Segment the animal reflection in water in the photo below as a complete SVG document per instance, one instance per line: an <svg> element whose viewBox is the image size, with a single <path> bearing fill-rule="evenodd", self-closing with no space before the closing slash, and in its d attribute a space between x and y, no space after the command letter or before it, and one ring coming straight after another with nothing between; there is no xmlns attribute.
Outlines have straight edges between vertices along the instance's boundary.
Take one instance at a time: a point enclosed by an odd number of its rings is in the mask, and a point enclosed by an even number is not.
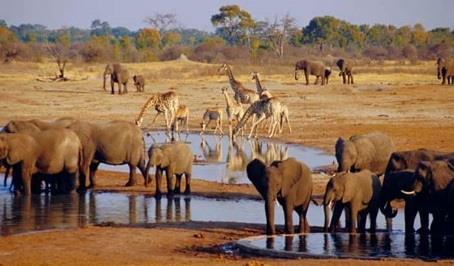
<svg viewBox="0 0 454 266"><path fill-rule="evenodd" d="M226 163L226 168L225 175L221 177L223 182L232 183L236 183L236 180L243 176L247 165L252 160L257 158L269 164L276 160L284 160L288 158L288 147L284 144L262 141L255 139L239 139L235 141L229 138L227 153L224 162L223 155L223 146L222 137L214 137L212 141L208 141L204 138L202 136L200 146L205 163Z"/></svg>
<svg viewBox="0 0 454 266"><path fill-rule="evenodd" d="M85 196L73 195L68 195L52 196L48 195L27 197L0 198L0 235L7 235L39 230L59 228L74 228L83 227L89 224L112 223L125 224L175 222L185 222L191 220L191 197L176 197L160 200L153 197L136 196L136 195L121 196L120 200L116 197L115 204L112 204L112 199L110 194L98 193L89 193Z"/></svg>
<svg viewBox="0 0 454 266"><path fill-rule="evenodd" d="M297 235L288 235L268 237L263 242L257 243L253 243L260 246L265 245L267 249L271 249L307 253L338 257L341 253L343 257L351 257L355 258L366 257L450 257L454 256L454 239L446 239L444 242L442 238L428 235L420 235L416 237L415 235L392 235L385 233L379 233L377 234L319 234Z"/></svg>

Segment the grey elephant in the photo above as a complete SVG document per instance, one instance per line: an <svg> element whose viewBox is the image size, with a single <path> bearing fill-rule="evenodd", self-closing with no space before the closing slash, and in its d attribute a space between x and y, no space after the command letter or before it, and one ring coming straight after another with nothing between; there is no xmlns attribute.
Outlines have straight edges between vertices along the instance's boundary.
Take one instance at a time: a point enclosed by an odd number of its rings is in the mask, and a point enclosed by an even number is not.
<svg viewBox="0 0 454 266"><path fill-rule="evenodd" d="M311 199L312 191L312 180L311 171L309 167L293 158L289 158L282 161L274 161L271 165L267 166L259 159L255 159L248 164L246 169L248 177L262 197L265 201L265 209L267 225L266 226L266 233L269 235L275 235L274 212L274 208L276 199L280 203L284 210L285 226L285 233L292 234L294 231L292 217L293 211L297 212L299 216L299 227L298 232L309 232L310 228L306 216Z"/></svg>
<svg viewBox="0 0 454 266"><path fill-rule="evenodd" d="M36 119L26 120L12 120L7 123L2 130L2 132L9 133L34 133L45 130L53 128L62 128L66 127L77 120L71 117L63 117L51 122Z"/></svg>
<svg viewBox="0 0 454 266"><path fill-rule="evenodd" d="M79 137L83 147L83 153L84 163L81 170L79 190L85 190L86 177L90 177L90 183L89 188L95 187L96 183L95 178L96 172L100 163L104 163L114 165L128 164L129 168L129 179L125 186L133 186L137 183L136 178L136 167L140 170L145 179L145 172L146 154L144 141L142 131L134 123L127 121L116 120L103 123L93 123L82 121L76 121L67 127L75 132Z"/></svg>
<svg viewBox="0 0 454 266"><path fill-rule="evenodd" d="M385 175L397 171L401 171L407 169L415 170L420 161L427 161L442 160L447 159L451 157L454 157L454 153L449 153L432 150L422 148L420 149L404 151L397 151L392 153L388 162L386 169Z"/></svg>
<svg viewBox="0 0 454 266"><path fill-rule="evenodd" d="M338 172L344 171L348 172L349 171L354 172L366 169L370 170L378 175L380 175L384 173L391 154L395 149L393 142L387 135L379 132L369 133L370 134L352 136L347 140L340 138L337 141L335 145L335 153L338 164Z"/></svg>
<svg viewBox="0 0 454 266"><path fill-rule="evenodd" d="M144 92L145 80L144 76L140 75L134 75L133 78L134 84L136 87L137 92Z"/></svg>
<svg viewBox="0 0 454 266"><path fill-rule="evenodd" d="M321 85L325 85L330 74L331 74L331 70L324 65L323 63L315 61L303 60L301 60L295 63L295 80L298 80L298 71L302 70L304 72L306 83L306 85L309 85L309 75L313 75L317 77L316 78L315 84L317 84L320 77L321 79Z"/></svg>
<svg viewBox="0 0 454 266"><path fill-rule="evenodd" d="M415 182L415 174L414 169L407 169L405 170L386 172L383 182L380 199L380 211L388 218L394 218L398 211L390 205L392 201L398 199L403 199L405 202L405 207L404 211L405 215L405 233L410 234L414 233L414 222L417 214L419 214L421 227L419 230L420 233L427 233L429 228L429 204L428 206L429 198L427 193L421 193L414 197L409 197L400 191L405 190L410 190Z"/></svg>
<svg viewBox="0 0 454 266"><path fill-rule="evenodd" d="M343 80L343 84L354 84L353 76L352 72L353 64L351 61L343 59L339 59L336 63L340 71L339 76L342 76Z"/></svg>
<svg viewBox="0 0 454 266"><path fill-rule="evenodd" d="M129 78L129 73L127 69L120 64L116 63L112 64L110 64L106 65L105 70L103 76L103 89L106 90L106 77L110 75L111 89L111 94L114 94L114 83L118 83L118 94L125 94L128 92L127 89L127 85ZM123 84L123 93L121 89L121 88Z"/></svg>
<svg viewBox="0 0 454 266"><path fill-rule="evenodd" d="M185 194L191 194L191 185L190 187L192 173L193 153L190 147L183 143L175 142L177 143L169 143L157 146L158 145L153 145L148 151L149 160L146 167L146 176L148 176L149 169L154 166L156 167L156 172L155 176L156 180L156 191L155 196L159 198L162 194L161 189L162 175L165 170L166 175L168 194L169 196L175 193L179 194L181 189L181 181L182 175L185 175L186 181ZM175 188L173 185L173 178L174 174L176 177ZM146 183L148 183L148 177Z"/></svg>
<svg viewBox="0 0 454 266"><path fill-rule="evenodd" d="M55 175L63 175L59 178L67 179L71 181L69 182L58 180L60 185L69 184L69 186L65 187L65 192L71 191L75 185L78 172L82 159L82 146L76 134L68 129L51 129L34 133L27 134L23 133L0 134L0 160L3 160L8 166L13 167L13 180L16 188L22 187L24 195L30 195L32 191L32 187L31 183L33 174Z"/></svg>
<svg viewBox="0 0 454 266"><path fill-rule="evenodd" d="M449 84L450 84L454 85L454 59L447 59L439 57L437 60L437 75L438 79L442 79L442 85L446 84L446 79L449 86Z"/></svg>
<svg viewBox="0 0 454 266"><path fill-rule="evenodd" d="M323 203L325 216L324 230L327 231L335 232L343 209L348 206L349 212L346 213L350 221L347 226L350 233L357 233L356 224L358 224L358 232L365 232L366 219L369 214L370 222L370 231L375 233L376 227L376 218L378 213L381 188L381 184L379 178L375 174L368 170L363 170L356 173L348 173L344 172L335 174L329 181L326 187ZM334 208L329 229L328 227L330 212L330 206L334 203Z"/></svg>
<svg viewBox="0 0 454 266"><path fill-rule="evenodd" d="M415 171L415 182L410 190L402 190L403 193L409 196L416 196L423 193L428 193L429 201L429 208L433 216L433 220L430 229L431 233L436 235L453 234L454 232L454 165L454 161L450 160L437 160L432 162L426 161L421 161L418 165Z"/></svg>

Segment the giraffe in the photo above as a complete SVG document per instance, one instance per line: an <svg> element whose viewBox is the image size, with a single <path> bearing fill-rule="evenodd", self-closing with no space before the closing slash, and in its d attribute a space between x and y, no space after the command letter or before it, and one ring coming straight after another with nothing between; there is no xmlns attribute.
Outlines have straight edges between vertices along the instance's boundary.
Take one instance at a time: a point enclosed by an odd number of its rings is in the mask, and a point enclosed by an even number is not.
<svg viewBox="0 0 454 266"><path fill-rule="evenodd" d="M163 112L165 117L166 122L166 126L169 131L174 124L175 120L175 115L179 105L179 100L177 94L172 91L162 93L156 93L150 96L150 97L145 103L142 107L135 121L136 125L140 127L141 126L146 112L149 108L153 106L157 112L152 122L154 123L158 116Z"/></svg>
<svg viewBox="0 0 454 266"><path fill-rule="evenodd" d="M252 135L258 124L267 118L271 118L270 126L268 132L269 137L273 137L279 129L280 118L282 110L282 106L280 100L275 97L271 97L273 98L259 100L251 104L233 131L233 136L237 135L239 131L245 124L250 117L254 115L257 117L257 120L253 122L248 138L250 139Z"/></svg>
<svg viewBox="0 0 454 266"><path fill-rule="evenodd" d="M231 98L227 91L227 87L226 89L225 87L221 89L223 95L224 95L226 103L226 110L227 116L229 123L229 133L231 136L232 130L232 124L233 120L236 120L237 122L238 123L243 115L244 114L244 110L242 105Z"/></svg>
<svg viewBox="0 0 454 266"><path fill-rule="evenodd" d="M184 125L186 128L186 133L189 133L188 126L189 112L189 108L185 105L179 105L175 115L175 130L178 134L179 133L179 129L178 127L180 123L182 127Z"/></svg>
<svg viewBox="0 0 454 266"><path fill-rule="evenodd" d="M255 80L256 84L257 94L259 95L260 99L270 98L273 97L271 93L264 87L262 85L260 79L259 73L257 72L251 72L252 80Z"/></svg>
<svg viewBox="0 0 454 266"><path fill-rule="evenodd" d="M223 72L227 74L231 87L235 94L234 93L234 98L238 103L245 104L251 104L259 99L258 95L252 90L244 87L241 83L234 78L233 73L230 66L226 64L224 64L219 68L219 72Z"/></svg>
<svg viewBox="0 0 454 266"><path fill-rule="evenodd" d="M283 132L283 128L284 120L284 118L286 122L289 130L289 133L292 133L292 130L290 125L289 116L289 111L287 105L283 104L281 104L280 122L279 125L279 133L281 133Z"/></svg>

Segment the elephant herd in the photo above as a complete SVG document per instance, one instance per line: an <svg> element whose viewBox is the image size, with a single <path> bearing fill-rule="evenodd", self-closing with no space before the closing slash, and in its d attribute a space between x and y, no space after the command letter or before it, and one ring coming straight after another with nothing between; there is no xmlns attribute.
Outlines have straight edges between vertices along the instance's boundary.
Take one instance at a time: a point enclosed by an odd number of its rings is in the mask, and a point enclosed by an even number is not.
<svg viewBox="0 0 454 266"><path fill-rule="evenodd" d="M147 153L141 129L131 122L115 120L103 123L93 123L70 118L61 118L51 122L36 120L12 120L4 127L0 136L0 163L7 168L7 172L12 168L12 187L16 193L22 193L26 195L42 192L42 183L45 183L45 188L54 194L69 193L77 188L79 192L83 192L88 188L92 188L96 186L95 175L100 163L115 165L125 164L129 165L129 179L125 186L132 186L136 184L136 167L142 173L146 186L150 181L148 174L151 165L156 166L157 187L156 194L160 196L161 173L165 171L167 176L169 192L173 193L173 175L177 176L176 193L180 192L181 175L185 174L186 180L186 193L190 193L190 182L192 167L192 153L185 144L167 144L160 146L152 146ZM86 178L90 181L87 188L86 184ZM147 164L147 157L151 158ZM7 173L4 178L6 183Z"/></svg>
<svg viewBox="0 0 454 266"><path fill-rule="evenodd" d="M299 71L303 71L305 77L306 85L309 85L309 75L316 76L316 80L314 84L318 84L319 79L321 79L321 85L327 85L332 71L331 67L327 66L322 62L303 59L295 63L295 80L298 80L299 76ZM344 59L340 59L335 62L339 69L339 76L342 76L343 80L343 84L354 84L353 76L352 71L353 67L353 63L349 60Z"/></svg>
<svg viewBox="0 0 454 266"><path fill-rule="evenodd" d="M111 94L115 94L114 85L116 82L118 85L118 94L124 94L128 93L127 86L129 79L129 72L125 67L118 63L113 63L115 64L110 64L106 65L103 75L103 88L106 92L106 80L110 75L111 89ZM144 92L145 80L144 76L140 75L134 75L133 78L134 85L136 86L137 92ZM121 90L123 85L123 91Z"/></svg>
<svg viewBox="0 0 454 266"><path fill-rule="evenodd" d="M454 154L424 149L396 152L392 140L384 134L376 132L363 135L355 135L346 140L339 137L335 145L336 157L338 164L337 172L330 178L326 186L323 201L325 215L324 232L334 232L338 230L341 213L345 210L346 228L350 233L365 232L367 216L369 216L371 233L376 231L376 220L379 210L387 219L388 227L397 213L396 201L401 200L405 201L405 230L408 235L415 232L413 227L416 214L419 214L421 221L420 233L430 233L438 235L454 234ZM268 166L256 159L247 165L247 175L265 201L265 208L267 223L266 230L267 234L274 234L274 202L277 200L283 208L285 223L285 233L293 233L292 214L294 210L300 216L299 233L308 232L309 227L306 215L311 200L312 190L311 170L304 164L292 157L286 160L273 162ZM434 217L429 229L429 214ZM332 208L334 214L329 214Z"/></svg>

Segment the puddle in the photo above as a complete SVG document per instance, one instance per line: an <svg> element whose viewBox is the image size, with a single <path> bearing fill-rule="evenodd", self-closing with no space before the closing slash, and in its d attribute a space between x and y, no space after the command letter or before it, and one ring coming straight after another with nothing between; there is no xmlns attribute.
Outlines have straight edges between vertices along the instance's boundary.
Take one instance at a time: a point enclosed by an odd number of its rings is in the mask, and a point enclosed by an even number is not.
<svg viewBox="0 0 454 266"><path fill-rule="evenodd" d="M7 235L47 229L59 229L83 227L88 224L94 224L111 222L124 224L199 221L231 222L265 224L265 214L263 201L243 199L231 200L206 198L202 197L178 197L168 200L164 196L160 201L151 196L114 193L91 192L84 195L34 195L30 197L16 197L8 192L6 188L1 187L0 194L0 235ZM323 207L311 205L308 212L308 218L311 226L323 226ZM394 220L394 231L403 232L404 226L403 215L401 211ZM276 207L275 218L276 224L284 224L282 207ZM378 228L385 229L385 220L381 214L378 220ZM298 216L294 214L294 225L298 225Z"/></svg>
<svg viewBox="0 0 454 266"><path fill-rule="evenodd" d="M267 256L291 258L311 257L328 258L356 258L369 259L402 258L443 259L454 258L454 239L448 238L432 238L428 236L415 235L406 237L404 233L392 233L360 234L352 235L345 233L332 234L316 233L302 235L282 235L271 237L261 236L248 238L238 241L238 245L240 249L250 253Z"/></svg>
<svg viewBox="0 0 454 266"><path fill-rule="evenodd" d="M275 160L282 160L290 157L294 157L308 164L311 168L315 168L319 166L332 164L335 158L318 149L306 147L300 145L283 143L266 139L253 139L239 138L234 142L230 140L228 136L202 135L193 133L187 134L181 133L179 140L185 142L190 145L199 162L195 162L193 168L193 175L195 178L223 183L251 183L247 178L245 170L248 163L255 158L259 158L268 163L270 163ZM147 150L154 143L162 143L169 142L170 138L162 131L157 131L145 137L146 146ZM114 166L101 164L100 168L107 170L127 172L129 171L128 165ZM153 174L154 169L151 170Z"/></svg>

